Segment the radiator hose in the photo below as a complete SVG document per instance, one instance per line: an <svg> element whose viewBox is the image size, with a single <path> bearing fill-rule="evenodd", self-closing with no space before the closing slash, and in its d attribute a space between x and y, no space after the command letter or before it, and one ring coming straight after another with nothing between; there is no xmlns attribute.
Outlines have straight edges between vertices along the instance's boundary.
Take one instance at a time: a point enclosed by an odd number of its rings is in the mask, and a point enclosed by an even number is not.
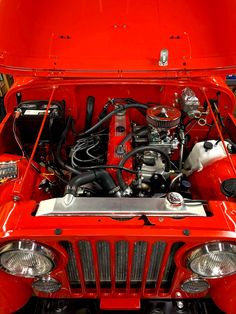
<svg viewBox="0 0 236 314"><path fill-rule="evenodd" d="M82 173L74 177L69 183L66 188L65 194L71 194L75 196L76 196L77 190L80 186L90 183L95 181L100 184L103 189L108 192L108 194L118 197L120 197L119 187L117 186L116 185L113 179L109 173L105 170L104 169L100 169L98 170L94 170Z"/></svg>

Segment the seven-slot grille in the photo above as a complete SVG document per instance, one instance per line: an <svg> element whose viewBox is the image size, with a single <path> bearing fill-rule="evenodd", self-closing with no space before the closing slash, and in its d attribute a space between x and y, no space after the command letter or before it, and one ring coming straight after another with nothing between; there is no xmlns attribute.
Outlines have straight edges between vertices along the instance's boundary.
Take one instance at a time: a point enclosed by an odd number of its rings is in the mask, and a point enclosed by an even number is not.
<svg viewBox="0 0 236 314"><path fill-rule="evenodd" d="M72 243L68 241L61 242L68 255L67 273L71 288L82 288L83 293L93 288L99 290L104 288L115 289L125 289L128 291L133 288L140 289L144 292L145 289L153 289L157 292L161 288L169 290L175 270L175 265L174 258L177 251L184 243L176 242L171 244L161 241L151 243L144 241L137 241L133 243L125 241L110 242L104 241L91 242L87 240L81 240L76 243Z"/></svg>

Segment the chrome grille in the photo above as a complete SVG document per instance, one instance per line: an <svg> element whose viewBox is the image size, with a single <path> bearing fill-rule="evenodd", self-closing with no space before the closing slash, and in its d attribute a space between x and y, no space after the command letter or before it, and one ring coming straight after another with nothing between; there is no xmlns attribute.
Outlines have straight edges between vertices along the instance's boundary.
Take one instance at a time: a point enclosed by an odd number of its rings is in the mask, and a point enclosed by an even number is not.
<svg viewBox="0 0 236 314"><path fill-rule="evenodd" d="M61 244L66 251L69 257L67 265L67 271L71 287L75 288L80 287L80 281L78 272L77 267L76 258L74 254L73 248L71 243L67 241L62 241Z"/></svg>
<svg viewBox="0 0 236 314"><path fill-rule="evenodd" d="M137 287L141 284L145 260L147 247L147 242L137 241L139 242L135 242L134 247L134 251L132 264L131 283L131 287Z"/></svg>
<svg viewBox="0 0 236 314"><path fill-rule="evenodd" d="M162 241L152 243L149 256L147 252L148 242L144 241L137 241L133 243L126 241L118 241L112 244L114 252L114 258L111 258L112 252L111 243L107 241L97 241L94 246L95 252L94 254L91 241L86 240L82 240L73 246L68 242L64 241L62 244L66 250L69 258L68 260L67 271L70 284L72 288L80 285L80 280L83 280L86 289L93 288L107 288L112 288L112 280L114 280L116 288L127 288L127 279L130 278L130 287L138 289L143 285L145 263L148 267L144 287L152 289L156 288L164 258L164 255L167 249L167 243ZM171 283L175 270L174 258L177 251L183 244L178 242L173 244L169 253L166 264L162 271L161 288L165 289L170 288ZM78 262L81 262L82 275L82 279L79 278L78 267ZM131 258L129 261L129 251L132 246L133 249ZM96 284L96 268L97 267L98 276ZM114 269L114 279L112 277L112 266ZM78 249L78 253L73 251L73 247ZM76 260L78 256L80 261ZM132 266L128 267L130 263ZM128 274L130 268L130 274ZM149 260L147 264L147 259Z"/></svg>
<svg viewBox="0 0 236 314"><path fill-rule="evenodd" d="M79 241L78 245L79 249L79 252L81 259L83 271L84 279L87 286L91 286L91 287L95 286L95 280L94 265L93 260L92 249L89 241Z"/></svg>
<svg viewBox="0 0 236 314"><path fill-rule="evenodd" d="M103 287L110 286L111 277L110 274L110 247L108 242L103 241L99 241L97 244L98 260L99 270L101 286ZM90 266L93 267L93 265Z"/></svg>
<svg viewBox="0 0 236 314"><path fill-rule="evenodd" d="M149 269L147 277L147 282L146 284L148 288L154 288L158 278L164 253L165 252L166 244L165 242L155 242L152 247L152 251L149 265Z"/></svg>
<svg viewBox="0 0 236 314"><path fill-rule="evenodd" d="M128 267L127 268L128 262L128 242L124 241L119 241L117 242L116 243L115 247L116 271L116 286L119 287L125 287L126 284Z"/></svg>

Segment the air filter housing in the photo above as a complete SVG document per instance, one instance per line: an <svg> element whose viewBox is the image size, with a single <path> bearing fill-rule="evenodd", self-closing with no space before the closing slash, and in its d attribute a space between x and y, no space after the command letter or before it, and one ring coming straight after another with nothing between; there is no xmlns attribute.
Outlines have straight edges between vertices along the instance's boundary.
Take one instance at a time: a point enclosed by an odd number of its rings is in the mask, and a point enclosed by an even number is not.
<svg viewBox="0 0 236 314"><path fill-rule="evenodd" d="M162 129L166 130L174 128L178 126L180 121L181 113L179 110L173 107L163 106L157 106L148 109L146 118L149 125L155 128Z"/></svg>

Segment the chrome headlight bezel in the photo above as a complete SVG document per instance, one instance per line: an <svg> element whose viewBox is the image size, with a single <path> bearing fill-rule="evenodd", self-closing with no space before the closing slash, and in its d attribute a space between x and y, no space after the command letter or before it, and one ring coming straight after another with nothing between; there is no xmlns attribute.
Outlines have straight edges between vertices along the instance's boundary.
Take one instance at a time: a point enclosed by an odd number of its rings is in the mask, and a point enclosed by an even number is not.
<svg viewBox="0 0 236 314"><path fill-rule="evenodd" d="M225 254L229 253L234 254L236 255L236 244L228 242L220 241L216 241L214 242L210 242L197 247L198 248L193 248L188 254L186 260L187 268L189 269L195 274L202 278L207 279L215 279L233 275L236 274L236 266L234 271L232 272L221 275L217 275L208 276L210 275L205 275L202 273L197 272L192 266L192 262L201 257L205 255L207 255L211 253L218 253Z"/></svg>
<svg viewBox="0 0 236 314"><path fill-rule="evenodd" d="M27 278L33 278L41 276L47 275L52 272L56 265L56 255L52 250L41 244L31 240L17 240L8 243L0 247L0 267L7 273L15 276ZM38 274L32 275L21 274L10 270L3 265L2 260L3 257L5 253L15 253L13 252L17 253L21 252L22 253L35 253L39 255L41 255L51 264L51 268L47 272Z"/></svg>

